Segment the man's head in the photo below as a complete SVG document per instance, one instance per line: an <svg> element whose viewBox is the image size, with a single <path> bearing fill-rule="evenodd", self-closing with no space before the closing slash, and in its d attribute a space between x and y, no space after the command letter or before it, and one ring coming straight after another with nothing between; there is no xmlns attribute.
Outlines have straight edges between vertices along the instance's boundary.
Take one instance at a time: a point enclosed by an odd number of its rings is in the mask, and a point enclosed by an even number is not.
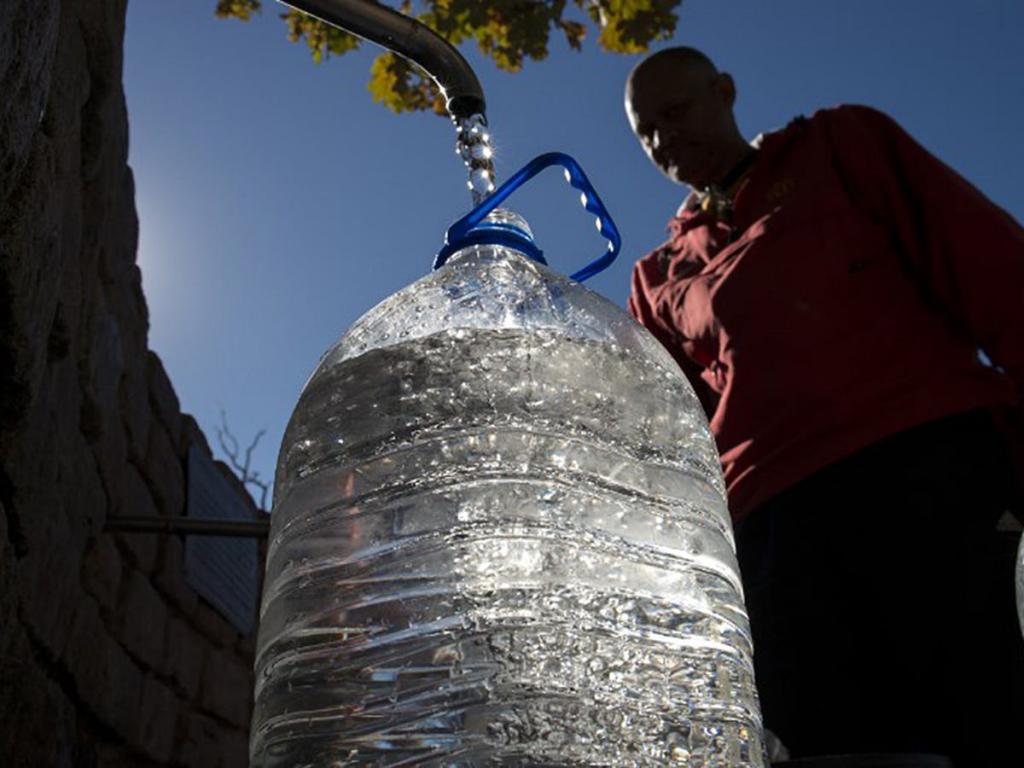
<svg viewBox="0 0 1024 768"><path fill-rule="evenodd" d="M693 48L677 47L662 50L643 60L632 70L626 84L625 105L630 124L651 161L671 180L700 188L718 182L742 157L749 147L738 130L732 110L736 95L735 84L727 73L719 73L708 57Z"/></svg>

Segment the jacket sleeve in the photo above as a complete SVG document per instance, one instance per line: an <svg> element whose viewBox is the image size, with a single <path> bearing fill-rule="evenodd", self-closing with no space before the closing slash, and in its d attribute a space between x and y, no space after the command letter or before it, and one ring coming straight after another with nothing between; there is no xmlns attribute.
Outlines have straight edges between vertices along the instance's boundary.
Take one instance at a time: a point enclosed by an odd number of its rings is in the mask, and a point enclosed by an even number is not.
<svg viewBox="0 0 1024 768"><path fill-rule="evenodd" d="M655 309L652 296L666 281L666 276L658 269L656 260L647 258L639 260L634 266L631 284L631 291L627 304L627 309L636 320L655 336L665 349L669 352L689 381L709 420L713 416L718 404L718 396L701 377L702 367L689 357L684 350L683 341L675 330L661 319Z"/></svg>
<svg viewBox="0 0 1024 768"><path fill-rule="evenodd" d="M1019 405L1024 389L1024 229L1005 211L993 203L967 181L927 151L888 116L867 107L846 106L831 111L830 126L835 161L851 192L890 233L925 295L942 312L951 318L1015 383Z"/></svg>
<svg viewBox="0 0 1024 768"><path fill-rule="evenodd" d="M1019 223L949 167L930 154L889 117L866 107L843 107L832 111L832 136L836 162L851 194L864 203L868 212L888 230L928 299L952 320L1012 380L1017 394L1016 406L994 411L993 416L1005 437L1014 472L1015 498L1011 503L1018 518L1024 521L1024 230Z"/></svg>

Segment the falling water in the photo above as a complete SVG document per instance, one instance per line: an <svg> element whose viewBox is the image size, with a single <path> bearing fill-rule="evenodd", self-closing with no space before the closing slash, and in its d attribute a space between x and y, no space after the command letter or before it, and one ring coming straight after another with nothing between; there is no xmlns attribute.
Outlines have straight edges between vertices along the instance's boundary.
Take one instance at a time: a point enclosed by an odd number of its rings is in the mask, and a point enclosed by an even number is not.
<svg viewBox="0 0 1024 768"><path fill-rule="evenodd" d="M469 172L469 178L467 185L471 192L474 207L495 190L493 155L486 119L483 114L475 114L467 118L456 119L457 133L456 151L463 160Z"/></svg>

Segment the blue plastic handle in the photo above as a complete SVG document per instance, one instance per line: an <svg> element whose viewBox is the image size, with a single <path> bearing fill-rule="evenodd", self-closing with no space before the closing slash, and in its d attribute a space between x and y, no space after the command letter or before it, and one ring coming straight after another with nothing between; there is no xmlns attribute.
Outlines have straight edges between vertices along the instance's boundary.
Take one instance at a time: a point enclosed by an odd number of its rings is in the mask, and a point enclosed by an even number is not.
<svg viewBox="0 0 1024 768"><path fill-rule="evenodd" d="M581 282L604 270L615 260L621 248L621 238L617 228L593 186L576 160L565 153L553 152L540 155L529 162L470 212L450 226L446 234L446 246L435 261L435 268L439 267L450 254L460 247L480 241L469 233L516 190L543 170L556 164L564 168L566 180L575 188L581 191L581 202L586 210L595 214L598 230L608 241L609 245L604 253L570 276L574 280Z"/></svg>

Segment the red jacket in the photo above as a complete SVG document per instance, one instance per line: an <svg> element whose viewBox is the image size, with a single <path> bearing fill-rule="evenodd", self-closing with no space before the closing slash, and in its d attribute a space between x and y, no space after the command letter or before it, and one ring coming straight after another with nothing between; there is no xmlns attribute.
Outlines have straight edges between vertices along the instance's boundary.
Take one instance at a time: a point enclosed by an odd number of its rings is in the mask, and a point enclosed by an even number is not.
<svg viewBox="0 0 1024 768"><path fill-rule="evenodd" d="M688 375L708 413L721 456L733 517L738 518L817 470L887 436L930 420L978 407L1018 402L1024 389L1024 230L1006 213L925 150L888 117L867 107L844 106L795 120L783 130L765 136L755 165L734 199L733 227L684 207L670 223L671 239L635 264L629 310L662 341ZM995 369L979 362L979 347L1000 367Z"/></svg>

